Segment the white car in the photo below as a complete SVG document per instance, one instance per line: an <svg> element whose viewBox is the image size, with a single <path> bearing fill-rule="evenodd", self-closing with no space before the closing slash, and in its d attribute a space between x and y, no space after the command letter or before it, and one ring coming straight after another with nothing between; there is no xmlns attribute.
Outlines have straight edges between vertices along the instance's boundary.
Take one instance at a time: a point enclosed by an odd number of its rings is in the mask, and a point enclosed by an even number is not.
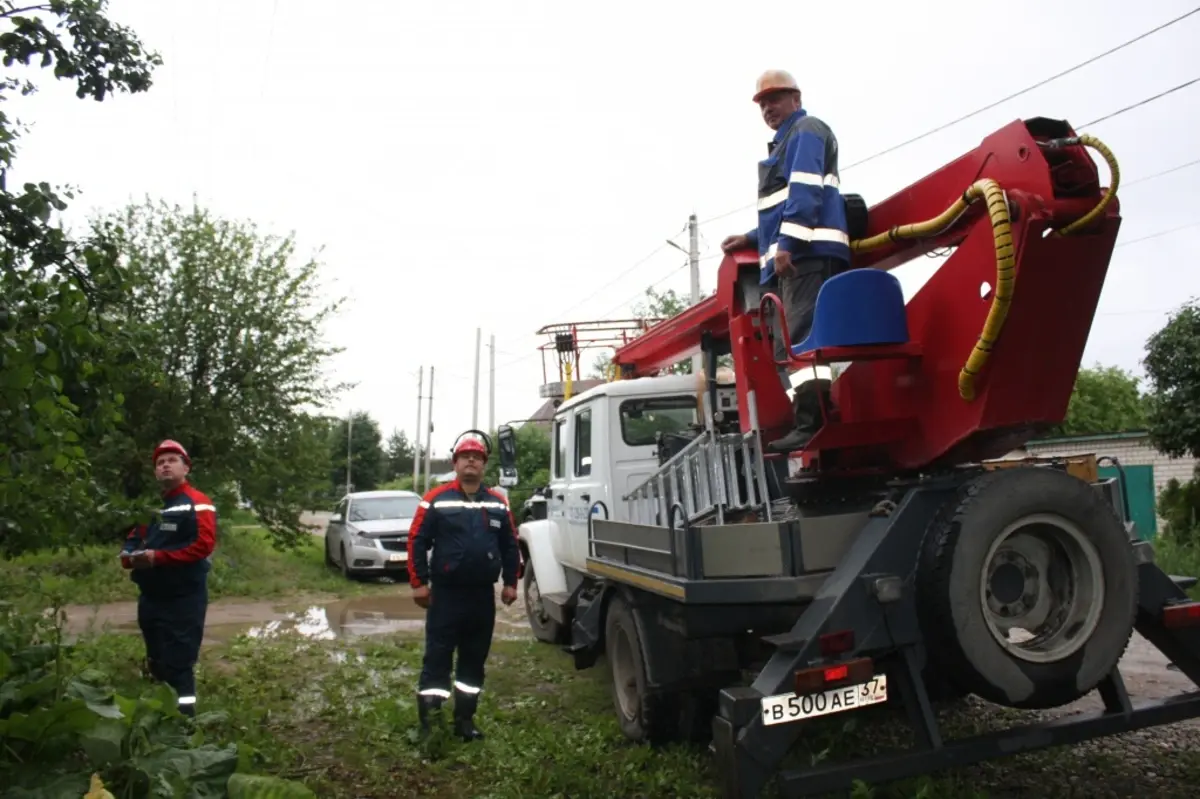
<svg viewBox="0 0 1200 799"><path fill-rule="evenodd" d="M342 498L336 507L325 531L325 560L328 565L339 567L347 578L372 575L399 575L407 570L407 546L409 530L421 499L420 495L410 491L396 490L353 492Z"/></svg>

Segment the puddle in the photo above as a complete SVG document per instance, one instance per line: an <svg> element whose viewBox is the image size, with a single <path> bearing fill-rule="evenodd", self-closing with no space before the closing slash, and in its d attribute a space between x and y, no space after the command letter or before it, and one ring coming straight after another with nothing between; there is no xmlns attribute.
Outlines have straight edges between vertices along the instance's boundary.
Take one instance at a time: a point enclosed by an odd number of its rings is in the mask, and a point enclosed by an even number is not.
<svg viewBox="0 0 1200 799"><path fill-rule="evenodd" d="M365 596L335 600L320 604L311 604L290 609L285 605L270 607L262 603L246 606L210 604L205 630L204 645L225 643L240 635L263 639L292 634L313 640L350 640L366 637L420 631L424 627L426 611L415 604L408 593ZM496 639L524 639L528 637L528 624L506 619L498 611L495 634ZM109 619L113 632L139 633L135 615L133 619Z"/></svg>

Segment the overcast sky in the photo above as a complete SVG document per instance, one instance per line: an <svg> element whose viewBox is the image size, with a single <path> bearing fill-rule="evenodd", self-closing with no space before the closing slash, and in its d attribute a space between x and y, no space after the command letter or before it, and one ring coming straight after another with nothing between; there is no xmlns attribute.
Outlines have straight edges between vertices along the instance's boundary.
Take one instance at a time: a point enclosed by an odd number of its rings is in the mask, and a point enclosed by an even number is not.
<svg viewBox="0 0 1200 799"><path fill-rule="evenodd" d="M268 231L295 233L304 254L320 247L333 291L350 299L328 336L347 350L336 362L336 378L359 383L335 408L369 410L385 430L416 428L417 367L436 365L434 450L441 454L470 422L475 326L497 339L496 421L525 418L538 407L542 372L535 331L545 323L625 316L649 284L688 292L683 253L660 244L681 232L691 211L704 220L754 202L757 162L770 135L750 98L756 76L766 68L787 68L800 80L805 107L835 128L844 164L852 163L1070 67L1193 8L1192 0L1098 0L1086 6L1018 1L969 7L960 2L798 4L793 2L724 3L705 13L696 2L579 3L451 0L434 4L361 0L340 10L327 0L113 0L110 13L165 57L150 93L97 103L76 101L67 87L51 87L9 110L35 125L18 158L18 177L74 184L82 190L77 216L149 195L187 204L193 195L219 214L252 219ZM1200 76L1200 13L1131 47L922 141L843 173L843 188L877 202L977 145L983 136L1017 118L1049 115L1081 124ZM1192 199L1200 165L1121 188L1124 225L1084 360L1139 370L1145 342L1178 303L1200 292L1200 212ZM1127 184L1200 158L1200 83L1088 129L1116 151ZM753 210L747 209L701 226L703 255L712 255L724 236L753 226ZM702 262L702 291L712 290L718 258ZM481 393L479 422L487 425L488 397Z"/></svg>

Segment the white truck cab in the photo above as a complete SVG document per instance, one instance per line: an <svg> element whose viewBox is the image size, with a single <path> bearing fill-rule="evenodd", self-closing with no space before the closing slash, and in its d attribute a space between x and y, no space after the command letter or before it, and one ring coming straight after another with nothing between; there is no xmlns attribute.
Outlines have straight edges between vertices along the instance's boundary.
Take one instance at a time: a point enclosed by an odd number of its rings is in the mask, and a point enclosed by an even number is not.
<svg viewBox="0 0 1200 799"><path fill-rule="evenodd" d="M691 375L671 375L607 382L561 403L551 424L551 477L546 518L520 524L518 535L526 565L524 578L527 609L536 635L546 641L559 638L565 618L561 610L573 591L586 579L589 544L588 528L589 516L625 521L625 496L659 470L655 434L681 432L698 423L697 378ZM501 455L514 451L504 441L513 434L503 427L499 432Z"/></svg>

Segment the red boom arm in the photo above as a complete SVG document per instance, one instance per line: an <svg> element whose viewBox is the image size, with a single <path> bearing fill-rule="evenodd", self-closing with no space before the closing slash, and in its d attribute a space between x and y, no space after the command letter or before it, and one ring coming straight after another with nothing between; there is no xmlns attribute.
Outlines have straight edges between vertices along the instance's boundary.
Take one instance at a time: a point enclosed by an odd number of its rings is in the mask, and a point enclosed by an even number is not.
<svg viewBox="0 0 1200 799"><path fill-rule="evenodd" d="M974 202L962 215L919 239L889 241L869 251L857 244L853 268L891 269L941 247L957 248L905 305L910 339L903 357L885 358L870 351L840 348L833 359L815 355L815 361L852 361L834 383L833 397L837 410L809 445L806 453L838 450L838 465L906 470L999 457L1064 418L1120 225L1119 206L1115 197L1093 220L1064 236L1054 232L1092 212L1104 197L1095 164L1082 146L1066 123L1037 119L1013 122L984 139L977 148L870 209L866 235L860 241L938 216L982 178L996 182L1007 201L1014 281L1006 318L976 379L973 397L960 394L959 378L983 332L999 288L997 256L1010 252L994 239L991 203ZM703 334L729 340L735 365L742 428L748 430L752 395L765 437L773 438L790 428L791 409L773 364L770 340L759 333L760 314L754 294L759 270L756 252L728 255L719 267L717 293L617 350L614 359L625 377L650 375L699 351Z"/></svg>

